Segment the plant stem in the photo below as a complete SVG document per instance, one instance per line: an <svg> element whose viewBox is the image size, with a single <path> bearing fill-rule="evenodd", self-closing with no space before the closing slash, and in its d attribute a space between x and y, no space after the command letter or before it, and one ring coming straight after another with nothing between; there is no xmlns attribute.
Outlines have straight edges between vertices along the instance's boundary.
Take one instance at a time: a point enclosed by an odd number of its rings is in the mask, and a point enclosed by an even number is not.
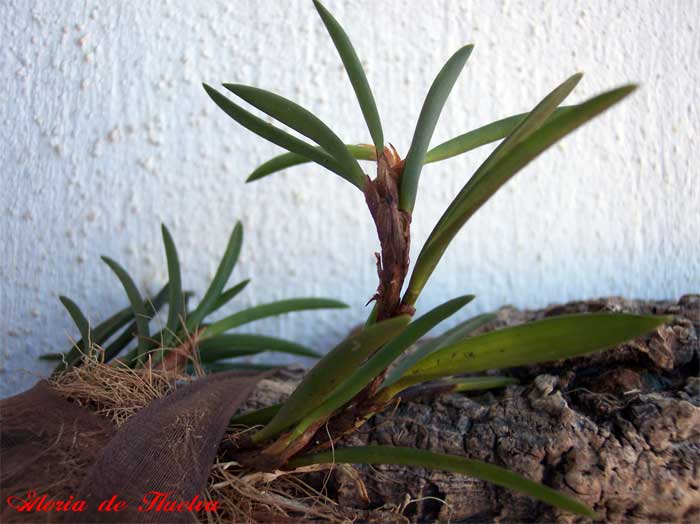
<svg viewBox="0 0 700 524"><path fill-rule="evenodd" d="M367 177L364 190L365 200L375 224L382 252L376 253L379 282L377 290L373 298L376 302L368 323L378 322L406 314L412 316L416 309L401 304L401 292L409 267L410 232L411 214L399 208L399 196L400 182L403 170L403 162L394 148L390 146L377 156L377 176L374 181ZM254 461L258 469L278 467L295 455L307 448L314 448L324 443L334 442L355 431L376 413L384 409L387 403L384 399L378 402L375 396L385 377L386 370L380 373L355 397L350 404L329 417L317 421L299 434L283 434L274 442L262 450ZM330 441L323 427L327 424L332 437Z"/></svg>
<svg viewBox="0 0 700 524"><path fill-rule="evenodd" d="M376 253L379 283L375 297L377 304L376 320L380 321L402 314L414 314L414 308L401 308L401 290L408 271L409 259L411 214L399 209L399 187L404 163L393 148L387 147L377 159L377 177L372 182L368 179L365 185L365 199L375 224L381 248L381 254Z"/></svg>

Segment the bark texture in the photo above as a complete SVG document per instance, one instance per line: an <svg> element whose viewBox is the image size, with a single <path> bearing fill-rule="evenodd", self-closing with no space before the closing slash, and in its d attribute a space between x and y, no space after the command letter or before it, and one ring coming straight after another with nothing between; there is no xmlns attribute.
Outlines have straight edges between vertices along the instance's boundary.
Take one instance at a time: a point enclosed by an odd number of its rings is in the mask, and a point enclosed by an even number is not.
<svg viewBox="0 0 700 524"><path fill-rule="evenodd" d="M522 311L509 307L502 308L494 322L483 331L554 315L577 312L616 311L674 315L673 321L656 332L603 353L552 364L512 369L509 374L519 378L522 383L494 393L413 399L400 405L395 411L382 413L342 444L384 444L408 446L461 455L497 464L569 493L592 506L606 522L700 522L700 330L700 295L686 295L677 302L648 302L611 298L566 304L535 311ZM356 480L336 471L329 489L342 506L356 510L360 521L396 521L399 513L412 522L573 522L577 519L531 499L468 477L443 472L396 466L356 467L369 495L370 505L362 501ZM257 402L268 403L286 387L267 383L255 397Z"/></svg>

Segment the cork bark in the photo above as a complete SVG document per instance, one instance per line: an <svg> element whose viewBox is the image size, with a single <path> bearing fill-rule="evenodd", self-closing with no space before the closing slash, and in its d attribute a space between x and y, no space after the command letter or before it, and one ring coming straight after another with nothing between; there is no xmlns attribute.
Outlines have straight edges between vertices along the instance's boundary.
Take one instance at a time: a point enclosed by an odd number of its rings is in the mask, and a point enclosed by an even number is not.
<svg viewBox="0 0 700 524"><path fill-rule="evenodd" d="M495 321L481 329L486 330L559 314L578 312L615 311L674 315L672 322L649 335L603 353L552 364L512 369L507 373L520 379L520 384L492 393L421 398L403 402L395 411L380 414L342 444L384 444L408 446L465 456L504 466L526 476L573 495L592 506L606 522L700 522L700 295L686 295L677 302L648 302L611 298L566 304L533 311L522 311L509 307L501 308ZM330 494L361 521L397 521L399 515L412 522L576 522L577 518L525 497L474 479L445 472L395 466L355 467L369 494L369 503L362 499L357 481L337 470L329 481ZM284 397L293 387L294 378L264 382L252 401L264 404Z"/></svg>

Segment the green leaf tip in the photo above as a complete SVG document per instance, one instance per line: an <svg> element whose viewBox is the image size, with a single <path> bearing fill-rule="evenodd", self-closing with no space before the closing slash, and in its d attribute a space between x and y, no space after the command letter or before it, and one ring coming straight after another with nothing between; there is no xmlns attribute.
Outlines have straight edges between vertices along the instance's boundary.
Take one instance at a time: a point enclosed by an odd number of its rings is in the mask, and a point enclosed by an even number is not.
<svg viewBox="0 0 700 524"><path fill-rule="evenodd" d="M169 283L169 309L165 332L162 342L162 347L168 347L176 338L176 334L180 327L180 322L184 319L185 313L184 302L181 284L181 273L178 254L173 238L165 224L161 224L161 231L166 255Z"/></svg>
<svg viewBox="0 0 700 524"><path fill-rule="evenodd" d="M216 272L203 298L195 310L191 313L187 319L187 328L191 332L199 328L199 325L205 317L214 311L218 306L222 305L221 294L235 266L241 251L243 236L243 228L241 222L237 221L229 238L226 248Z"/></svg>
<svg viewBox="0 0 700 524"><path fill-rule="evenodd" d="M90 349L84 345L89 342L93 342L89 322L84 314L77 304L71 299L62 295L58 298L68 312L79 331L83 345L83 350Z"/></svg>
<svg viewBox="0 0 700 524"><path fill-rule="evenodd" d="M410 148L405 160L403 173L401 179L400 208L411 213L415 204L418 182L432 136L445 103L456 81L473 49L472 44L463 47L453 54L440 71L433 82L424 102L414 133Z"/></svg>
<svg viewBox="0 0 700 524"><path fill-rule="evenodd" d="M227 304L248 286L250 279L246 279L225 291L221 293L219 297L210 308L209 313L210 314L219 309Z"/></svg>
<svg viewBox="0 0 700 524"><path fill-rule="evenodd" d="M149 348L149 326L149 319L141 296L135 283L126 270L119 264L108 256L102 256L101 259L106 263L119 279L126 293L133 311L138 335L137 352L139 357L145 355Z"/></svg>
<svg viewBox="0 0 700 524"><path fill-rule="evenodd" d="M333 16L318 0L313 0L314 5L322 20L340 56L352 85L377 152L381 153L384 148L384 140L382 127L375 100L359 58L348 36L340 24Z"/></svg>

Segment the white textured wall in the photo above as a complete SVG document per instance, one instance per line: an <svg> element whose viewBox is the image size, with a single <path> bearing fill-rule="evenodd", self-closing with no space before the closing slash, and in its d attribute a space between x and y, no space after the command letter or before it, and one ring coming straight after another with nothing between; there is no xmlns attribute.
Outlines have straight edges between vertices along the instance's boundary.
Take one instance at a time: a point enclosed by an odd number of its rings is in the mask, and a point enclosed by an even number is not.
<svg viewBox="0 0 700 524"><path fill-rule="evenodd" d="M76 332L56 299L59 292L74 297L96 322L127 302L115 279L97 257L107 253L128 267L144 290L154 291L167 278L158 223L167 222L178 243L188 287L201 292L212 275L234 220L243 220L247 240L234 279L254 278L238 305L296 296L322 295L340 298L353 305L347 312L297 314L251 325L249 329L292 338L322 350L367 314L363 306L376 286L374 263L375 235L360 193L332 175L307 166L246 187L245 174L278 150L237 126L208 100L199 83L233 81L273 89L318 112L346 141L370 141L353 94L330 41L309 1L150 1L4 0L0 31L1 231L0 394L5 395L31 384L34 374L48 371L34 359L40 352L64 350ZM529 107L576 70L588 73L572 98L577 101L627 81L641 81L643 88L629 100L570 137L527 168L479 212L450 249L419 303L419 312L466 291L479 296L464 316L510 303L522 306L614 294L666 299L700 289L698 109L700 48L700 2L694 0L580 1L346 1L326 1L345 26L366 64L388 138L405 155L424 94L438 69L456 48L471 41L477 46L448 103L433 143ZM426 168L414 217L414 256L442 210L490 149L486 147L467 156Z"/></svg>

